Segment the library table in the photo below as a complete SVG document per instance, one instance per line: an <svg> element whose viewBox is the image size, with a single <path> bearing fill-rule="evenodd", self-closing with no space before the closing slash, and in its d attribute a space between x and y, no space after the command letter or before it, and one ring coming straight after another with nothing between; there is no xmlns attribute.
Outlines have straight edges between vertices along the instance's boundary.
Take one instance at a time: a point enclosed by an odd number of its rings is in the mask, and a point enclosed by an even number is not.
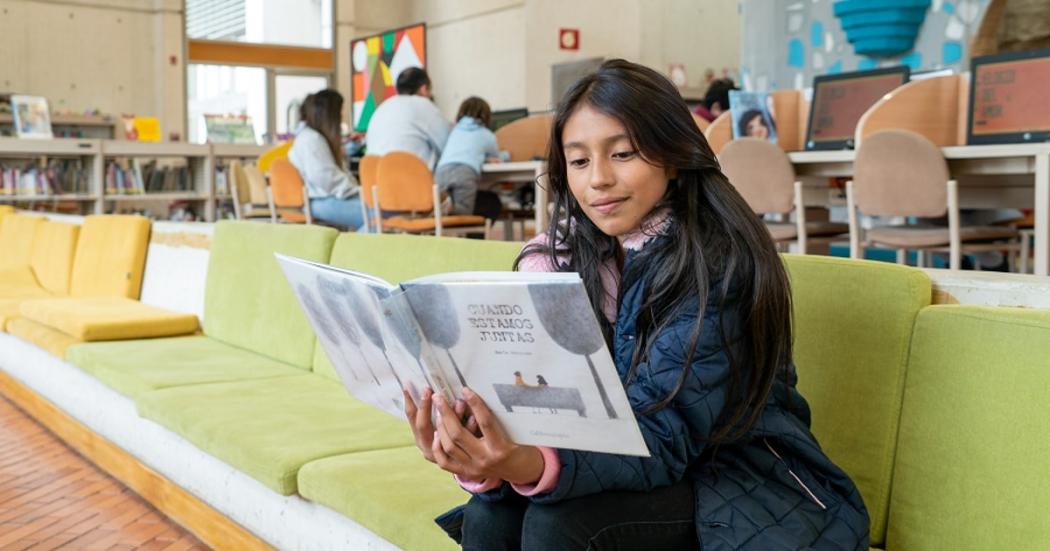
<svg viewBox="0 0 1050 551"><path fill-rule="evenodd" d="M539 208L540 205L546 206L548 202L547 175L546 176L547 164L543 161L519 161L515 162L487 163L482 166L482 184L493 184L499 182L530 183L534 186L534 206L535 216L534 220L537 233L546 227L548 213L546 208Z"/></svg>
<svg viewBox="0 0 1050 551"><path fill-rule="evenodd" d="M1035 275L1050 275L1050 143L1033 144L1020 144L953 146L941 148L948 163L951 176L959 182L960 206L964 208L1033 208L1035 221ZM798 175L804 183L806 204L814 206L842 204L841 191L829 188L823 178L832 177L851 177L855 151L803 151L787 153Z"/></svg>

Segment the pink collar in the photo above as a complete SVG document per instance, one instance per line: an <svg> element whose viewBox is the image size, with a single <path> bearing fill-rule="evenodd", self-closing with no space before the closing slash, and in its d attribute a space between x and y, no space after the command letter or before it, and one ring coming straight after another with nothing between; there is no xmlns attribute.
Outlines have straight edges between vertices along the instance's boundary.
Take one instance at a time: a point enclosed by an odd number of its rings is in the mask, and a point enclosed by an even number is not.
<svg viewBox="0 0 1050 551"><path fill-rule="evenodd" d="M637 228L625 234L621 240L621 244L624 249L636 251L640 250L650 241L666 232L670 223L670 208L664 207L654 211L647 216Z"/></svg>

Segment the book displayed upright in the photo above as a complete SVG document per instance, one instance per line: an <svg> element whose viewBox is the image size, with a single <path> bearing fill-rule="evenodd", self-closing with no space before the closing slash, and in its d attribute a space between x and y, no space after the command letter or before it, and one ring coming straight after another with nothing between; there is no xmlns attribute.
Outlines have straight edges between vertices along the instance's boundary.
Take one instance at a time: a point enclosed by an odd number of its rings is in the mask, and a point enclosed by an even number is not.
<svg viewBox="0 0 1050 551"><path fill-rule="evenodd" d="M444 396L449 402L462 397L462 388L469 387L483 399L512 440L520 444L644 456L649 453L578 273L473 272L441 274L393 284L372 276L278 254L277 259L342 383L355 398L404 419L403 387L418 402L425 386Z"/></svg>
<svg viewBox="0 0 1050 551"><path fill-rule="evenodd" d="M10 100L15 124L16 134L19 138L40 139L53 139L53 134L49 108L46 98L26 95L11 95Z"/></svg>
<svg viewBox="0 0 1050 551"><path fill-rule="evenodd" d="M731 90L729 96L733 135L734 139L749 137L768 140L777 143L777 134L775 116L773 108L772 94L766 93Z"/></svg>

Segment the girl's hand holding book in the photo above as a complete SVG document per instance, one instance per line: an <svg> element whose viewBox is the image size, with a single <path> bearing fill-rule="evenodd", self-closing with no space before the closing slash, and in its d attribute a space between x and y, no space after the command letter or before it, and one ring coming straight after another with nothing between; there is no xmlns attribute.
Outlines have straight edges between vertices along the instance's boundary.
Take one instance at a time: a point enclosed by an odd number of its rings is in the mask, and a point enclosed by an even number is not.
<svg viewBox="0 0 1050 551"><path fill-rule="evenodd" d="M457 412L440 396L429 398L424 394L424 401L432 399L438 413L436 432L431 441L430 457L441 468L462 478L472 480L501 479L514 484L530 484L539 480L544 470L544 459L539 449L533 446L520 446L511 441L483 400L468 388L464 388L463 393L467 405L477 423L477 431L472 431L461 423L461 412ZM417 434L417 445L421 444Z"/></svg>

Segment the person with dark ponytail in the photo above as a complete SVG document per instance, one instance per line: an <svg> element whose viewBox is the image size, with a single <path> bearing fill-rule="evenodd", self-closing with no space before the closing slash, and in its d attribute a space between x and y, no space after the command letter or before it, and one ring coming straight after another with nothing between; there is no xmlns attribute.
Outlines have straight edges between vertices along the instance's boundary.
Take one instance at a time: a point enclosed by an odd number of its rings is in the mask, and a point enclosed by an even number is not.
<svg viewBox="0 0 1050 551"><path fill-rule="evenodd" d="M352 229L356 229L363 224L358 181L342 167L343 152L341 138L342 111L344 100L340 93L331 89L326 89L307 96L300 108L301 124L289 153L289 160L298 170L307 188L312 216L316 219Z"/></svg>
<svg viewBox="0 0 1050 551"><path fill-rule="evenodd" d="M549 149L549 181L554 203L550 228L526 245L515 264L518 270L579 272L651 454L650 458L519 445L511 441L476 394L464 389L465 400L452 405L427 391L420 402L405 404L419 448L425 457L453 475L473 494L468 503L437 520L466 549L868 549L869 517L858 490L849 477L824 454L811 432L809 407L797 390L792 354L791 296L785 267L765 226L727 179L675 87L657 71L621 60L611 60L575 84L564 96L555 115ZM431 423L431 408L438 410L436 426ZM559 366L542 366L546 374Z"/></svg>

